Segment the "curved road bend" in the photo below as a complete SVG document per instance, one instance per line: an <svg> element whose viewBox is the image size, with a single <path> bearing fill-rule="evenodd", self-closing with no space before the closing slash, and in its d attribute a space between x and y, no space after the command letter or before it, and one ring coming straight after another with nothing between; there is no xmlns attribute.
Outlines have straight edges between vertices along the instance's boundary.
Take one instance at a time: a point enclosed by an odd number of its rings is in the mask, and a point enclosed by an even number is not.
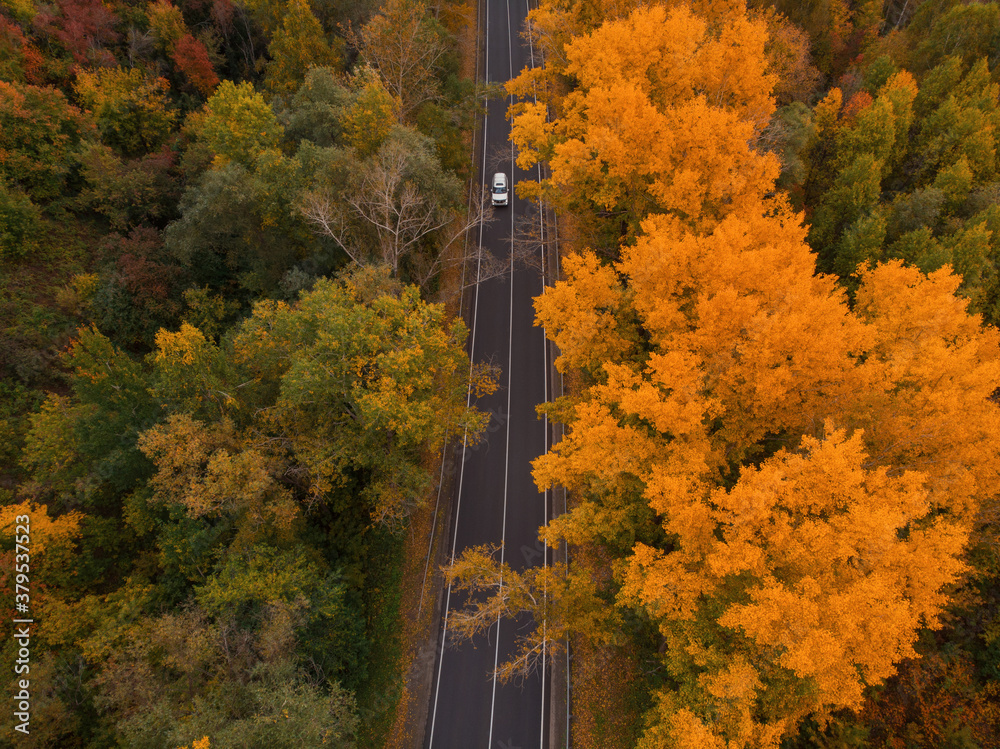
<svg viewBox="0 0 1000 749"><path fill-rule="evenodd" d="M476 448L464 447L459 463L452 523L452 554L482 543L503 544L504 560L515 569L545 563L545 553L537 538L538 528L546 522L546 497L536 489L530 473L530 461L546 450L545 424L537 417L534 406L547 400L545 345L542 330L534 327L532 298L542 292L542 280L536 270L510 267L507 277L485 281L473 288L470 347L473 361L490 361L502 367L501 387L491 396L477 400L477 407L492 414L488 435ZM505 620L494 624L486 637L438 649L425 744L427 749L546 749L548 725L547 673L540 672L519 683L500 684L491 677L492 669L513 654L515 634L521 624ZM484 0L485 77L488 82L505 82L532 62L532 53L519 34L527 13L527 0ZM478 165L482 183L491 180L493 170L506 171L512 187L517 181L534 177L515 168L506 117L507 101L490 101L485 119L482 162ZM499 257L510 257L514 218L528 207L510 191L510 206L497 209L497 219L482 237L483 244ZM464 602L448 589L439 643L449 643L448 616Z"/></svg>

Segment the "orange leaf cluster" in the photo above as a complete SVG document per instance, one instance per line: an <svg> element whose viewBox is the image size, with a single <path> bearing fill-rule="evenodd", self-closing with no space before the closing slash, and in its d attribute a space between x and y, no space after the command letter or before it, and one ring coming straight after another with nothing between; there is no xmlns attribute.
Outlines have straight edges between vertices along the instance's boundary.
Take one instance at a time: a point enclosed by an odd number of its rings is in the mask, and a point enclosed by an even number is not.
<svg viewBox="0 0 1000 749"><path fill-rule="evenodd" d="M774 191L776 164L751 146L772 105L760 24L723 5L702 12L657 3L565 43L565 70L580 86L565 98L562 117L549 123L544 104L516 104L513 136L523 166L550 159L553 186L571 197L567 205L633 212L636 233L610 265L588 251L563 258L564 279L536 299L537 321L559 348L558 369L583 373L584 389L558 407L570 427L561 442L534 464L538 486L563 485L577 494L578 506L543 529L547 542L619 544L617 606L641 612L659 627L678 692L662 692L642 746L774 746L808 713L860 705L863 686L885 680L912 651L916 629L936 623L950 586L963 574L962 552L983 503L995 503L1000 471L1000 406L991 398L1000 376L1000 334L983 326L956 294L960 279L945 269L928 276L897 261L862 269L853 310L833 277L817 274L802 221ZM913 80L903 73L890 79L875 102L855 97L842 117L868 120L871 143L853 143L842 133L843 150L891 151L901 122L912 118ZM833 132L839 125L841 101L838 90L817 108L816 125ZM511 89L525 94L532 82L522 78Z"/></svg>

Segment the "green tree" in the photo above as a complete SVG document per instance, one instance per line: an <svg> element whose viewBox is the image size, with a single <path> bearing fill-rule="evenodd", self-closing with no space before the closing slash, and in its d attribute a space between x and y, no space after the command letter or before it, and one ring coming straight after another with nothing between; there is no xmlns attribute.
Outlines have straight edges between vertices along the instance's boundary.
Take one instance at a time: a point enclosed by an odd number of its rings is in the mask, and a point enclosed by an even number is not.
<svg viewBox="0 0 1000 749"><path fill-rule="evenodd" d="M65 355L65 363L73 373L70 379L72 397L51 395L40 412L33 415L22 460L31 470L42 496L51 493L68 506L96 505L108 508L120 507L122 498L148 475L149 465L139 452L136 443L139 433L153 424L159 415L159 406L149 395L147 376L140 365L93 327L80 330Z"/></svg>
<svg viewBox="0 0 1000 749"><path fill-rule="evenodd" d="M77 96L85 108L93 112L102 141L126 156L138 156L157 150L173 130L177 118L168 97L169 85L164 78L151 76L139 68L124 68L118 67L79 72L74 88Z"/></svg>
<svg viewBox="0 0 1000 749"><path fill-rule="evenodd" d="M484 415L464 405L469 369L462 347L466 331L461 321L446 324L443 307L421 302L417 288L399 286L382 271L364 269L339 282L321 281L292 308L261 302L234 341L238 361L259 380L282 383L272 414L300 463L308 469L310 493L318 499L351 482L359 472L368 477L361 495L377 523L399 524L421 500L431 478L421 462L424 451L440 445L449 430L468 428L473 435L484 426ZM494 387L489 379L480 382L484 388Z"/></svg>
<svg viewBox="0 0 1000 749"><path fill-rule="evenodd" d="M995 44L1000 31L1000 10L995 3L987 3L967 5L947 0L933 0L921 4L914 14L908 36L913 40L914 48L907 61L915 72L925 71L949 56L957 56L968 64L980 61L992 64L996 57Z"/></svg>
<svg viewBox="0 0 1000 749"><path fill-rule="evenodd" d="M344 109L350 105L351 93L333 68L313 67L307 70L300 85L278 116L285 129L286 137L293 142L306 140L320 147L343 145L343 125Z"/></svg>
<svg viewBox="0 0 1000 749"><path fill-rule="evenodd" d="M833 270L837 251L837 243L846 228L867 216L879 205L881 194L881 178L882 166L870 153L861 155L839 172L831 188L823 194L822 200L816 209L810 229L809 244L818 251L820 268L828 272Z"/></svg>
<svg viewBox="0 0 1000 749"><path fill-rule="evenodd" d="M156 335L156 349L147 356L150 365L149 390L155 398L169 413L188 414L214 421L229 415L240 405L230 390L229 383L234 377L233 368L223 349L190 324L183 322L175 333L161 328Z"/></svg>
<svg viewBox="0 0 1000 749"><path fill-rule="evenodd" d="M209 735L213 746L228 748L265 744L277 747L324 745L352 749L357 725L354 697L333 681L326 690L311 683L296 669L293 654L296 619L281 598L286 591L278 591L262 614L262 626L246 631L234 628L228 612L217 618L194 606L180 612L140 618L118 636L127 635L108 652L97 680L97 704L116 718L120 738L135 747L179 746ZM263 588L256 595L268 595Z"/></svg>
<svg viewBox="0 0 1000 749"><path fill-rule="evenodd" d="M873 99L865 90L860 92L840 108L840 89L836 89L814 110L813 121L823 125L811 141L810 172L804 188L806 201L813 209L809 241L818 254L820 270L848 276L863 258L877 259L881 255L878 238L886 227L877 228L877 223L885 219L872 214L881 202L883 184L907 158L915 99L919 96L913 76L903 71L891 74Z"/></svg>
<svg viewBox="0 0 1000 749"><path fill-rule="evenodd" d="M170 53L184 35L188 33L188 29L183 17L182 10L168 0L156 0L147 5L146 10L150 28L158 46L163 52Z"/></svg>
<svg viewBox="0 0 1000 749"><path fill-rule="evenodd" d="M363 66L345 80L329 68L314 67L309 69L301 85L279 115L286 128L286 137L293 142L306 140L320 147L338 146L353 147L363 159L370 156L383 144L393 131L398 117L399 102L388 92L376 73L370 68Z"/></svg>
<svg viewBox="0 0 1000 749"><path fill-rule="evenodd" d="M921 118L914 145L914 152L920 154L920 177L924 183L932 181L940 170L951 166L964 157L977 182L990 180L996 175L996 142L1000 111L996 102L1000 96L1000 86L992 82L985 60L979 60L953 88L949 87L940 103ZM941 73L941 84L953 78L956 64L946 62ZM932 107L935 98L933 94L917 102L924 110Z"/></svg>
<svg viewBox="0 0 1000 749"><path fill-rule="evenodd" d="M250 83L235 84L227 80L222 82L205 106L205 115L198 130L198 135L215 155L215 163L218 167L233 162L249 167L264 150L276 148L284 132L272 108Z"/></svg>
<svg viewBox="0 0 1000 749"><path fill-rule="evenodd" d="M67 177L75 161L75 152L82 139L93 131L93 123L75 107L69 103L61 92L53 88L19 85L0 81L0 175L10 186L23 188L34 200L43 201L55 199L61 195Z"/></svg>
<svg viewBox="0 0 1000 749"><path fill-rule="evenodd" d="M170 171L173 164L172 154L163 151L134 160L122 159L108 145L89 143L81 148L80 159L82 175L86 183L79 197L79 206L90 208L107 218L111 229L122 233L169 215L177 196Z"/></svg>
<svg viewBox="0 0 1000 749"><path fill-rule="evenodd" d="M839 241L833 266L833 271L844 279L853 276L858 268L870 262L874 263L883 259L883 248L886 236L886 222L880 211L876 211L858 219L847 227ZM848 283L849 289L855 285Z"/></svg>
<svg viewBox="0 0 1000 749"><path fill-rule="evenodd" d="M40 211L22 191L9 188L0 181L0 259L9 260L25 257L35 247L41 220Z"/></svg>
<svg viewBox="0 0 1000 749"><path fill-rule="evenodd" d="M305 219L295 208L305 185L303 166L299 158L286 158L277 149L260 150L251 162L246 156L211 169L186 190L180 201L180 218L168 226L164 235L165 248L191 275L198 285L224 288L233 282L245 293L274 294L285 274L297 261L317 255L319 246Z"/></svg>
<svg viewBox="0 0 1000 749"><path fill-rule="evenodd" d="M879 91L873 103L854 115L852 121L837 129L835 140L836 157L834 161L835 168L842 169L851 164L858 156L869 154L881 164L886 176L893 166L905 158L909 142L910 127L913 121L913 104L917 94L917 86L912 76L904 72L894 74Z"/></svg>

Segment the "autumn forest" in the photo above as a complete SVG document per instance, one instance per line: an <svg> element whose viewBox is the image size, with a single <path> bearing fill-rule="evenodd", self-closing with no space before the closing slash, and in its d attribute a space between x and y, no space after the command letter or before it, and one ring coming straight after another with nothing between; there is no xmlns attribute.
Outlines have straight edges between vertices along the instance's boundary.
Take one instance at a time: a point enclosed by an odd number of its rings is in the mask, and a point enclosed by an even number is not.
<svg viewBox="0 0 1000 749"><path fill-rule="evenodd" d="M79 748L397 747L408 647L401 623L411 521L433 494L448 437L482 434L489 421L474 399L498 387L496 367L470 366L460 300L464 264L493 267L468 230L492 219L472 157L485 100L506 100L518 166L545 176L516 186L518 197L548 207L560 229L560 274L535 301L536 322L552 342L566 394L537 408L560 431L553 449L531 464L538 488L565 487L570 508L538 531L571 561L515 570L490 547L469 548L441 573L469 602L453 623L457 637L478 636L500 617L532 621L499 676L511 680L573 650L573 745L585 749L981 749L1000 746L1000 2L950 0L537 0L523 32L545 57L502 87L475 82L477 9L471 2L402 0L0 0L0 608L14 618L17 517L31 516L32 733L21 736L4 710L0 746ZM2 687L14 694L16 642L4 639Z"/></svg>

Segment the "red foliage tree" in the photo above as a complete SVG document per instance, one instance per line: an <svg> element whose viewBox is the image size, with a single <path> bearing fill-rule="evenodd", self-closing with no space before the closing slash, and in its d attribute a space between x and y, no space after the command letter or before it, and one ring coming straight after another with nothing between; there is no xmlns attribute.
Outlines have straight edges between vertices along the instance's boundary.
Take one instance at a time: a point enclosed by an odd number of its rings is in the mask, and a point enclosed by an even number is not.
<svg viewBox="0 0 1000 749"><path fill-rule="evenodd" d="M842 120L852 125L859 114L873 104L873 98L867 91L859 91L852 96L844 106L842 114Z"/></svg>
<svg viewBox="0 0 1000 749"><path fill-rule="evenodd" d="M25 82L35 85L39 85L44 82L43 64L44 60L41 54L25 37L20 27L3 16L0 16L0 79L8 81Z"/></svg>
<svg viewBox="0 0 1000 749"><path fill-rule="evenodd" d="M120 35L113 29L120 19L99 0L58 0L59 14L55 15L48 11L40 11L36 16L33 23L37 31L48 36L54 36L72 56L78 64L95 63L102 65L114 65L115 61L113 54L104 46L118 41Z"/></svg>
<svg viewBox="0 0 1000 749"><path fill-rule="evenodd" d="M181 308L178 289L183 280L183 272L175 265L164 261L162 254L162 242L159 232L149 227L138 227L126 235L114 234L106 237L102 245L104 256L114 262L108 264L102 273L102 282L92 301L93 319L102 330L113 331L113 338L121 345L149 345L158 327L174 325Z"/></svg>
<svg viewBox="0 0 1000 749"><path fill-rule="evenodd" d="M1000 705L996 701L996 687L976 683L972 662L961 653L945 654L931 653L922 658L904 661L899 667L898 675L889 680L885 687L870 695L861 714L871 731L871 747L879 749L918 749L975 744L986 749L1000 746ZM964 737L969 744L961 743L959 739Z"/></svg>
<svg viewBox="0 0 1000 749"><path fill-rule="evenodd" d="M162 239L159 231L151 227L144 226L135 228L126 234L115 233L104 237L100 244L102 262L117 263L120 258L127 256L145 259L151 261L156 261L162 253Z"/></svg>
<svg viewBox="0 0 1000 749"><path fill-rule="evenodd" d="M207 50L203 43L195 38L190 34L185 34L178 42L171 53L171 57L177 66L195 88L206 97L210 95L220 81L209 59Z"/></svg>

